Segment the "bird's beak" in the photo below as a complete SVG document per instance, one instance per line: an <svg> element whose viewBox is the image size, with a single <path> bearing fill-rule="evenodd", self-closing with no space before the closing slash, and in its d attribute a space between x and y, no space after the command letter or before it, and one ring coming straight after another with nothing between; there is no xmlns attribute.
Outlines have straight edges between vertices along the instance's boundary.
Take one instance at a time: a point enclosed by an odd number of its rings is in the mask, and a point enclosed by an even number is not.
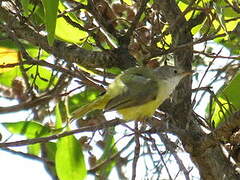
<svg viewBox="0 0 240 180"><path fill-rule="evenodd" d="M196 71L190 70L192 71L184 72L181 74L184 76L191 75Z"/></svg>

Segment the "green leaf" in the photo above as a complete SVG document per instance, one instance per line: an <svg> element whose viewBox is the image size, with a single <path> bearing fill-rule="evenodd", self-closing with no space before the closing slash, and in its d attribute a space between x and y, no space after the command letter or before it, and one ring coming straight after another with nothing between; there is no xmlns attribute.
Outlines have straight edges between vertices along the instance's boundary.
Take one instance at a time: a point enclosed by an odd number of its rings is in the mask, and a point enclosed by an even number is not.
<svg viewBox="0 0 240 180"><path fill-rule="evenodd" d="M79 2L85 5L89 4L88 3L88 0L75 0L73 1Z"/></svg>
<svg viewBox="0 0 240 180"><path fill-rule="evenodd" d="M16 44L16 43L11 40L0 40L0 46L3 47L14 49L18 49L17 45ZM0 39L1 38L5 39L7 37L5 36L0 35Z"/></svg>
<svg viewBox="0 0 240 180"><path fill-rule="evenodd" d="M28 8L29 2L29 0L21 0L22 8L23 6L24 14L23 12L24 16L30 15L29 14L30 12Z"/></svg>
<svg viewBox="0 0 240 180"><path fill-rule="evenodd" d="M69 103L68 101L69 107L69 109L70 113L77 109L78 108L89 103L90 102L91 102L98 98L100 94L100 91L96 89L92 88L87 88L87 89L78 94L75 95L69 98Z"/></svg>
<svg viewBox="0 0 240 180"><path fill-rule="evenodd" d="M29 77L30 82L35 82L35 83L39 89L40 90L44 90L49 86L50 80L52 76L52 71L44 67L40 66L36 66L24 65L25 69L26 68L30 67L30 69L28 69L27 74ZM52 86L56 83L57 79L55 76L54 82L53 80ZM35 76L37 73L38 75L35 80Z"/></svg>
<svg viewBox="0 0 240 180"><path fill-rule="evenodd" d="M160 41L158 42L157 43L157 47L166 49L166 50L170 48L169 46L171 43L172 45L172 36L173 35L169 34L163 37L164 41L164 43ZM167 43L168 45L166 45Z"/></svg>
<svg viewBox="0 0 240 180"><path fill-rule="evenodd" d="M134 3L134 1L130 0L123 0L123 3L124 1L127 5L132 6Z"/></svg>
<svg viewBox="0 0 240 180"><path fill-rule="evenodd" d="M41 50L39 54L39 47L33 47L35 46L31 47L28 47L30 48L26 49L28 53L31 57L35 58L39 57L39 59L44 60L50 56L49 53L45 52L47 51Z"/></svg>
<svg viewBox="0 0 240 180"><path fill-rule="evenodd" d="M120 68L116 67L114 67L106 69L106 72L111 73L117 75L118 75L122 72Z"/></svg>
<svg viewBox="0 0 240 180"><path fill-rule="evenodd" d="M60 179L61 180L81 180L85 179L87 171L85 165L85 163L81 145L77 139L73 136L69 136L65 137L59 139L57 143L56 160L55 158L56 168L57 174Z"/></svg>
<svg viewBox="0 0 240 180"><path fill-rule="evenodd" d="M227 35L224 39L228 40L229 38L229 34L227 33L233 31L236 27L237 25L240 21L239 19L240 15L237 13L223 1L221 0L221 1L213 3L213 6L216 12L217 16L217 24L214 20L213 24L216 28L218 25L218 24L220 25L222 29L217 33L220 34L224 33Z"/></svg>
<svg viewBox="0 0 240 180"><path fill-rule="evenodd" d="M88 38L88 33L84 31L79 29L80 28L75 27L67 22L63 17L61 17L57 19L56 30L55 34L58 39L66 41L71 43L82 44L87 36ZM71 13L67 13L69 14L69 18L76 23L81 24L81 22ZM66 7L61 3L59 3L59 9L62 11L66 10Z"/></svg>
<svg viewBox="0 0 240 180"><path fill-rule="evenodd" d="M56 24L57 15L59 0L42 0L42 4L43 2L45 16L44 16L46 27L48 34L48 41L49 45L53 45L54 40L55 36L55 32Z"/></svg>
<svg viewBox="0 0 240 180"><path fill-rule="evenodd" d="M62 128L62 121L63 123L62 114L62 110L61 106L62 108L62 103L64 102L60 101L56 106L55 110L56 120L56 129L61 128Z"/></svg>
<svg viewBox="0 0 240 180"><path fill-rule="evenodd" d="M220 24L222 28L228 37L228 34L226 26L224 17L223 12L223 7L221 7L221 5L217 3L213 2L213 8L215 9L217 16L218 21Z"/></svg>
<svg viewBox="0 0 240 180"><path fill-rule="evenodd" d="M214 101L212 108L213 115L212 116L212 120L216 128L217 127L223 122L234 112L240 109L240 102L238 97L240 96L239 86L240 82L240 73L238 73L223 89L217 94L218 102Z"/></svg>
<svg viewBox="0 0 240 180"><path fill-rule="evenodd" d="M29 154L33 154L37 156L38 155L40 154L40 144L32 144L27 146L28 152Z"/></svg>
<svg viewBox="0 0 240 180"><path fill-rule="evenodd" d="M7 72L1 73L0 76L0 84L5 85L3 86L11 87L12 83L12 82L16 77L21 76L21 72L19 68L20 67L16 67L11 70Z"/></svg>
<svg viewBox="0 0 240 180"><path fill-rule="evenodd" d="M20 59L18 51L14 49L4 48L6 47L0 47L0 65L15 64L19 62L19 57ZM0 68L0 73L3 73L11 70L15 67L4 67Z"/></svg>
<svg viewBox="0 0 240 180"><path fill-rule="evenodd" d="M219 44L223 45L228 48L232 55L233 54L240 54L240 48L235 48L239 46L240 42L240 37L236 34L230 34L230 36L229 40L223 40L217 43L221 43ZM236 26L236 31L238 28L239 26L240 28L240 22L237 28ZM240 61L240 58L239 59Z"/></svg>
<svg viewBox="0 0 240 180"><path fill-rule="evenodd" d="M56 152L57 148L57 144L54 142L48 142L46 143L42 143L41 145L42 157L52 162L56 161L55 160ZM56 177L57 175L55 166L49 163L46 163L45 161L44 166L46 168L47 172L51 174L52 177Z"/></svg>
<svg viewBox="0 0 240 180"><path fill-rule="evenodd" d="M2 124L6 129L12 133L16 134L20 134L26 136L28 138L42 137L43 136L50 135L51 133L51 129L48 127L41 125L41 124L34 121L18 121L20 122L2 123Z"/></svg>
<svg viewBox="0 0 240 180"><path fill-rule="evenodd" d="M43 25L45 22L45 18L44 18L45 16L44 9L43 5L39 3L39 4L35 6L35 10L31 16L29 17L32 22L37 25Z"/></svg>
<svg viewBox="0 0 240 180"><path fill-rule="evenodd" d="M195 26L191 29L191 33L194 35L199 32L202 27L203 27L203 23Z"/></svg>
<svg viewBox="0 0 240 180"><path fill-rule="evenodd" d="M57 149L57 144L54 142L49 142L42 144L42 150L44 153L44 157L51 161L54 161L55 159L55 157Z"/></svg>

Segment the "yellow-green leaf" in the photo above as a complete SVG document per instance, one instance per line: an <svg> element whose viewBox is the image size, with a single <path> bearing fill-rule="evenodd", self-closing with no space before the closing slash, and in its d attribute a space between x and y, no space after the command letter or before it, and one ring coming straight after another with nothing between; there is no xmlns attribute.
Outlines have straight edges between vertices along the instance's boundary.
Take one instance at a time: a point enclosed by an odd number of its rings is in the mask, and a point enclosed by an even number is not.
<svg viewBox="0 0 240 180"><path fill-rule="evenodd" d="M38 89L41 90L45 90L49 85L49 83L53 83L51 85L53 86L56 82L58 78L56 76L53 82L50 82L50 78L52 77L52 71L44 67L40 66L36 66L24 65L25 68L29 68L30 66L30 69L28 69L27 74L29 76L29 80L32 82L34 82Z"/></svg>
<svg viewBox="0 0 240 180"><path fill-rule="evenodd" d="M51 133L51 129L45 126L41 125L41 124L34 121L18 121L20 122L3 123L2 124L6 129L12 133L16 134L20 134L26 136L28 138L32 138L45 136L50 134Z"/></svg>
<svg viewBox="0 0 240 180"><path fill-rule="evenodd" d="M13 68L9 71L2 73L0 73L0 84L5 85L3 86L11 87L12 85L12 81L17 77L21 77L22 75L18 65L17 67Z"/></svg>
<svg viewBox="0 0 240 180"><path fill-rule="evenodd" d="M212 120L214 123L215 127L219 126L220 123L224 121L235 111L240 109L240 100L236 97L240 97L240 92L239 88L240 80L240 73L238 73L223 89L217 94L218 102L215 101L213 104L212 110L213 110Z"/></svg>
<svg viewBox="0 0 240 180"><path fill-rule="evenodd" d="M29 0L21 0L22 8L23 6L24 14L25 16L29 15L29 11L30 12L28 8L29 2Z"/></svg>
<svg viewBox="0 0 240 180"><path fill-rule="evenodd" d="M59 0L42 0L42 1L44 8L44 15L45 23L48 35L48 41L49 45L53 45L53 44L55 37L55 33L56 23L57 15Z"/></svg>
<svg viewBox="0 0 240 180"><path fill-rule="evenodd" d="M80 28L75 27L67 22L63 17L61 17L57 19L56 30L55 35L56 33L56 37L62 40L72 43L80 44L88 37L88 33L84 31L79 29ZM59 9L62 11L66 9L66 7L61 3L59 3ZM80 22L76 20L78 18L75 18L69 13L72 16L69 16L70 19L76 23L79 23L80 25Z"/></svg>
<svg viewBox="0 0 240 180"><path fill-rule="evenodd" d="M55 157L56 168L57 174L60 180L81 180L85 179L87 171L86 170L84 158L82 150L81 145L77 139L73 136L72 135L70 136L64 137L58 140L57 144L56 159Z"/></svg>
<svg viewBox="0 0 240 180"><path fill-rule="evenodd" d="M17 52L16 50L3 47L0 47L0 65L4 65L17 63L19 60L18 50ZM7 68L5 67L0 67L0 73L2 73L12 70L14 67L15 66Z"/></svg>

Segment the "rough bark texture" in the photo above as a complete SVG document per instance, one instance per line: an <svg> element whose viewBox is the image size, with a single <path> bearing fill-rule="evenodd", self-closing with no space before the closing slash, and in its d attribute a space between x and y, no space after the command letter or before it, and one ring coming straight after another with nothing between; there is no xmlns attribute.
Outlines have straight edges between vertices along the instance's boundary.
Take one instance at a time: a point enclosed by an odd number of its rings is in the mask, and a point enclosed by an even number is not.
<svg viewBox="0 0 240 180"><path fill-rule="evenodd" d="M198 167L201 177L206 180L218 180L227 179L231 180L240 178L236 173L234 169L229 161L224 155L221 149L219 144L213 147L208 148L203 151L198 151L201 145L201 138L207 136L201 129L195 121L192 113L191 100L191 78L186 78L178 87L175 92L173 102L174 104L171 113L174 123L178 128L186 129L186 134L177 134L181 140L184 146L186 151L189 152L192 159L196 166ZM176 4L175 0L159 0L159 5L169 24L173 24L173 29L172 27L171 33L173 37L175 46L192 42L192 37L190 29L188 29L187 23L181 12ZM193 54L192 47L188 47L190 48L181 49L174 52L176 65L183 68L187 70L191 69L191 65Z"/></svg>
<svg viewBox="0 0 240 180"><path fill-rule="evenodd" d="M70 46L67 44L56 40L53 46L51 48L48 44L47 37L43 35L38 32L32 27L27 24L22 23L17 17L13 15L4 8L0 6L0 19L4 19L9 26L9 31L14 31L17 37L25 40L35 45L40 47L46 51L54 55L59 58L65 59L65 60L70 62L74 62L83 66L93 68L99 67L104 68L114 67L118 67L122 69L126 69L130 67L135 65L135 59L131 56L127 50L121 47L113 50L114 51L97 52L86 50L75 45Z"/></svg>
<svg viewBox="0 0 240 180"><path fill-rule="evenodd" d="M234 169L229 163L229 159L226 158L222 152L222 150L219 145L214 147L209 148L204 152L203 153L194 155L194 153L190 153L193 161L199 168L200 172L202 178L208 180L230 180L239 179L239 176L237 176Z"/></svg>

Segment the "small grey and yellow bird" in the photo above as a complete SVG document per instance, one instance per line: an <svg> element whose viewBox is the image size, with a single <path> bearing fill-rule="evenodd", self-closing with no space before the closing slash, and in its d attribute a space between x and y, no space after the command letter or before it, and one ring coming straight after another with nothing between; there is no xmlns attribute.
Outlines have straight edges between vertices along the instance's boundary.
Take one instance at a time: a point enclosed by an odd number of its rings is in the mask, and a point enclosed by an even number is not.
<svg viewBox="0 0 240 180"><path fill-rule="evenodd" d="M110 84L105 94L94 101L78 109L72 113L71 120L76 119L81 117L87 113L96 109L102 109L106 112L107 111L116 111L122 116L124 120L140 120L147 117L151 117L154 113L157 108L168 98L180 81L184 77L193 73L192 71L187 72L173 66L164 65L155 69L151 69L147 67L137 67L131 68L125 71L121 74L116 77L114 81Z"/></svg>

